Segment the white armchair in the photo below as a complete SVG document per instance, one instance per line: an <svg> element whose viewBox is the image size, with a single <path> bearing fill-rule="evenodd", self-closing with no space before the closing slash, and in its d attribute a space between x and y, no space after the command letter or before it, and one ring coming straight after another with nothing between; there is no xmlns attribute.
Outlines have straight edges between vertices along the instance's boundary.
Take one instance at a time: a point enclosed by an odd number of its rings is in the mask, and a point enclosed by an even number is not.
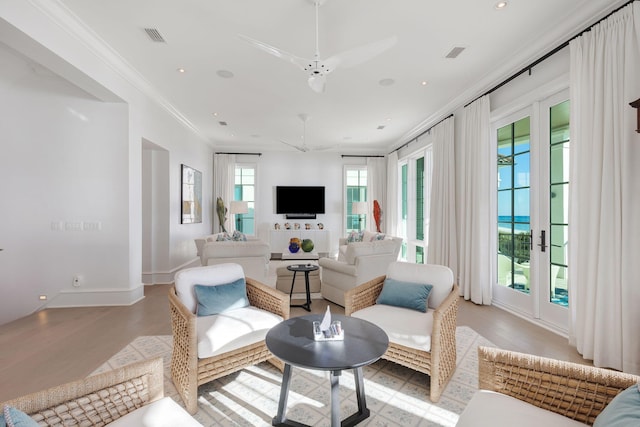
<svg viewBox="0 0 640 427"><path fill-rule="evenodd" d="M319 263L321 270L321 293L324 298L341 306L345 305L344 293L351 289L374 278L385 274L389 264L397 260L402 242L402 238L396 237L388 237L382 240L355 242L342 246L338 260L327 258L320 258Z"/></svg>
<svg viewBox="0 0 640 427"><path fill-rule="evenodd" d="M447 266L418 264L402 262L393 262L388 266L387 275L376 278L349 291L345 296L345 314L372 322L384 330L389 338L389 347L383 358L409 368L429 375L430 388L429 393L431 401L437 402L456 368L456 327L459 295L457 286L453 282L453 272ZM388 278L402 283L391 294L393 301L389 300L389 293L385 297L383 303L376 303ZM422 308L426 308L426 312L418 311L415 302L420 299L414 289L421 287L415 285L432 285L427 301L422 301ZM410 301L410 307L406 304L398 304L398 300Z"/></svg>
<svg viewBox="0 0 640 427"><path fill-rule="evenodd" d="M197 410L197 386L263 361L269 361L280 368L282 365L281 361L275 359L266 346L264 338L269 329L289 317L289 296L271 287L245 276L241 266L237 264L221 264L180 270L175 277L175 284L169 292L169 298L173 339L173 351L171 361L171 377L184 402L188 412L194 414ZM222 299L227 302L231 301L233 306L216 314L197 316L197 307L204 301L197 298L195 286L216 287L227 284L233 284L244 277L246 281L246 295L249 306L237 307L237 301L243 300L236 293L223 295L224 289L215 291L220 297L212 297L207 301L216 304Z"/></svg>

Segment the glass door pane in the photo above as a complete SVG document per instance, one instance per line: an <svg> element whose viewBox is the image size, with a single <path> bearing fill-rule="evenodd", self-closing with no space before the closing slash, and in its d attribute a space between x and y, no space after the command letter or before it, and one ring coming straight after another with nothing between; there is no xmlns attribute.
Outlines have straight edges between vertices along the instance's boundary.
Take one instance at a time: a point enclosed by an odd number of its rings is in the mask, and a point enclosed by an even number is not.
<svg viewBox="0 0 640 427"><path fill-rule="evenodd" d="M497 280L498 285L526 294L530 294L530 233L531 227L530 208L530 118L526 117L497 129L497 175L498 179L497 212L498 233Z"/></svg>
<svg viewBox="0 0 640 427"><path fill-rule="evenodd" d="M568 306L569 300L567 284L568 212L569 180L569 147L570 143L569 126L570 111L568 100L553 106L549 109L550 133L550 165L549 169L550 183L549 193L550 201L549 223L550 235L550 272L547 302L561 306Z"/></svg>

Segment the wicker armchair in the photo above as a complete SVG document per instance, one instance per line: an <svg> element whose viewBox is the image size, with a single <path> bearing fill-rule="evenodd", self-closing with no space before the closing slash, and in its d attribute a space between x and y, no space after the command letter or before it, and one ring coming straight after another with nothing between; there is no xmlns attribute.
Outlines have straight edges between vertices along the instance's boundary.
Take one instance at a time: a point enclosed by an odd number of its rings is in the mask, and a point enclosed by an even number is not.
<svg viewBox="0 0 640 427"><path fill-rule="evenodd" d="M2 403L0 407L11 406L25 413L41 425L49 426L62 425L104 426L162 399L163 395L163 363L161 357L140 362L34 393ZM175 402L176 409L182 410ZM200 425L194 421L193 425Z"/></svg>
<svg viewBox="0 0 640 427"><path fill-rule="evenodd" d="M588 425L593 425L595 419L617 394L640 381L640 377L616 371L499 349L479 346L479 389L484 390L495 391ZM476 425L473 416L468 425Z"/></svg>
<svg viewBox="0 0 640 427"><path fill-rule="evenodd" d="M242 267L236 264L221 264L211 266L199 267L182 270L176 274L175 283L169 293L169 297L173 339L173 350L171 364L171 375L174 383L185 404L187 411L193 415L197 410L197 386L267 360L282 370L282 363L272 355L267 348L264 340L267 330L262 331L261 337L252 336L250 343L210 357L199 358L197 327L198 319L204 319L195 315L195 297L192 289L194 284L211 285L227 283L238 275L243 276ZM289 319L289 296L252 278L245 278L248 298L251 306L274 314L283 319Z"/></svg>
<svg viewBox="0 0 640 427"><path fill-rule="evenodd" d="M409 368L430 375L430 399L434 402L438 401L445 387L455 370L456 364L456 326L459 294L457 285L453 284L453 272L448 268L443 266L414 264L401 262L394 262L389 265L386 276L381 276L352 289L345 293L345 315L359 317L379 325L389 336L389 347L383 358ZM381 324L394 315L389 311L397 308L386 306L383 312L370 312L365 316L361 310L373 307L381 292L386 277L390 277L399 280L432 284L434 288L429 298L428 313L433 319L420 319L418 323L413 323L416 328L416 335L430 336L430 347L429 352L419 348L425 346L409 346L404 342L399 342L398 336L408 335L404 332L395 335L388 325ZM408 310L400 307L396 310Z"/></svg>

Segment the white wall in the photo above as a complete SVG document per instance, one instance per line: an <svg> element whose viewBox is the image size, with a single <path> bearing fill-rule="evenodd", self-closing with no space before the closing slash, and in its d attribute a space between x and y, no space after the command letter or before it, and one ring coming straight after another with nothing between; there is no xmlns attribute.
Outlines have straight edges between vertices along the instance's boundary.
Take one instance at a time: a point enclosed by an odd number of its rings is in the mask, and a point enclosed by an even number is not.
<svg viewBox="0 0 640 427"><path fill-rule="evenodd" d="M211 232L211 211L212 149L196 131L169 112L170 107L154 97L152 88L143 93L132 83L137 77L120 73L88 39L78 38L51 15L27 2L14 2L0 7L0 69L0 118L0 178L3 197L0 222L0 289L7 296L0 301L0 324L30 313L42 306L37 295L48 295L48 306L130 304L142 297L143 235L148 238L142 227L143 203L142 186L143 141L148 141L166 151L169 164L148 177L164 181L169 191L153 202L168 200L169 209L145 211L151 224L163 223L170 233L147 243L145 266L150 265L163 278L195 260L194 237ZM202 224L180 225L180 166L183 162L203 172L203 220ZM102 225L99 231L51 231L53 227L83 223ZM77 273L84 277L79 287L72 287L72 279ZM55 75L34 63L40 63L55 71Z"/></svg>
<svg viewBox="0 0 640 427"><path fill-rule="evenodd" d="M343 174L343 165L365 164L366 158L342 158L339 153L311 152L265 152L261 157L251 156L238 156L236 161L257 164L258 172L258 188L256 220L259 238L269 242L269 230L273 228L275 223L294 222L304 223L311 222L316 224L320 221L331 234L332 252L337 252L338 238L344 235L343 213L344 209ZM316 220L285 220L284 215L275 213L275 187L283 185L308 186L325 186L325 214L318 214Z"/></svg>

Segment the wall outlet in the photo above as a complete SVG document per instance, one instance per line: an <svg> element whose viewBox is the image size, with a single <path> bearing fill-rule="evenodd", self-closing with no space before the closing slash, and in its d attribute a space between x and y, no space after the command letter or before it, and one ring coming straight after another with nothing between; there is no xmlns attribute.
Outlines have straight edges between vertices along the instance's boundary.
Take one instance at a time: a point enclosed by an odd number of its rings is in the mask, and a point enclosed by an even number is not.
<svg viewBox="0 0 640 427"><path fill-rule="evenodd" d="M72 283L74 287L80 287L82 283L82 276L78 275L77 275L73 277L73 281Z"/></svg>

